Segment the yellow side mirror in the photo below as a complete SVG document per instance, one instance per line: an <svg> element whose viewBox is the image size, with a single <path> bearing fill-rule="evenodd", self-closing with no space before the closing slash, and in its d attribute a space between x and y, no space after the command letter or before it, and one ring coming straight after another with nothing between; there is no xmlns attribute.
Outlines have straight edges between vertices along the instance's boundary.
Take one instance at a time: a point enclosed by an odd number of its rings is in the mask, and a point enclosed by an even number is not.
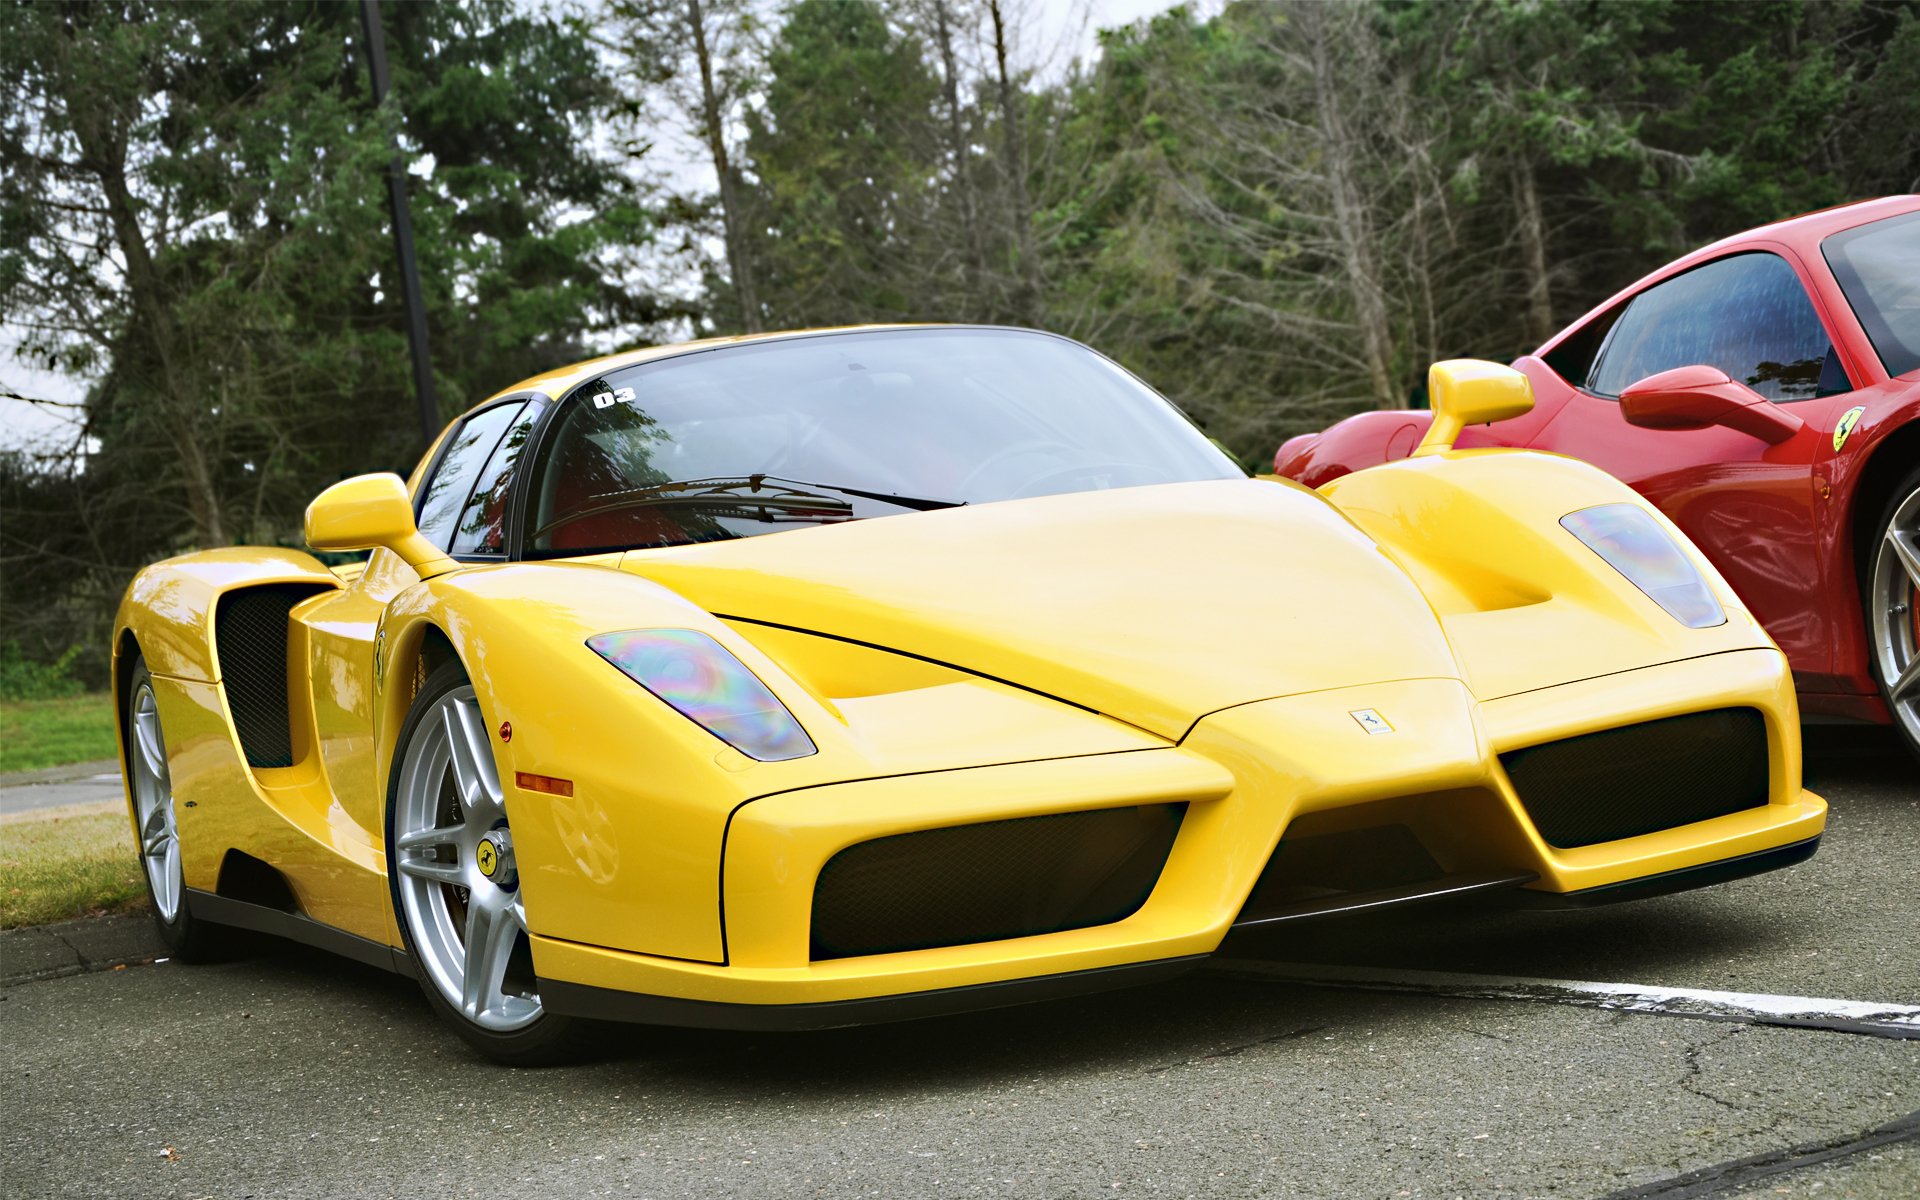
<svg viewBox="0 0 1920 1200"><path fill-rule="evenodd" d="M1428 372L1428 391L1434 415L1429 431L1414 451L1415 456L1448 451L1466 425L1489 423L1525 415L1534 405L1529 377L1510 367L1482 360L1456 359L1433 363Z"/></svg>
<svg viewBox="0 0 1920 1200"><path fill-rule="evenodd" d="M316 550L339 551L386 548L401 556L423 579L451 570L457 565L439 548L419 534L404 481L396 474L382 473L353 477L330 486L311 502L304 513L304 532L307 543Z"/></svg>

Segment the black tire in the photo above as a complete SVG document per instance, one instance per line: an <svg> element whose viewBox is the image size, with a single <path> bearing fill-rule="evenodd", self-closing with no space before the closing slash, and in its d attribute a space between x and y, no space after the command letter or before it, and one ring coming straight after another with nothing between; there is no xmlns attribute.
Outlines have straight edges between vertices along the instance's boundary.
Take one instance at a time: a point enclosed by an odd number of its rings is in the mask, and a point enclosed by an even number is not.
<svg viewBox="0 0 1920 1200"><path fill-rule="evenodd" d="M437 703L450 692L468 686L470 680L458 662L450 662L433 671L415 698L396 742L386 801L384 824L390 900L408 957L431 1009L471 1047L493 1062L514 1066L550 1065L575 1060L585 1051L592 1022L544 1012L524 1027L505 1032L484 1028L451 1003L427 974L419 941L402 900L395 828L403 766L426 715L436 710Z"/></svg>
<svg viewBox="0 0 1920 1200"><path fill-rule="evenodd" d="M173 958L190 963L214 962L230 958L247 948L244 932L210 922L193 914L191 894L181 885L175 912L169 917L155 886L155 879L141 841L140 783L135 776L139 773L136 716L143 690L151 692L151 674L142 657L135 657L120 715L124 746L122 766L128 785L130 812L136 834L136 854L148 892L150 906L160 938ZM172 807L170 776L166 776L164 803ZM175 823L176 852L179 839Z"/></svg>
<svg viewBox="0 0 1920 1200"><path fill-rule="evenodd" d="M1891 602L1881 591L1890 584L1876 575L1882 566L1888 534L1902 508L1920 501L1920 468L1914 469L1895 485L1889 498L1870 526L1871 536L1862 565L1863 616L1871 670L1890 713L1896 734L1916 759L1920 759L1920 700L1909 699L1903 704L1895 704L1875 620L1884 615L1890 625L1903 617L1908 626L1905 632L1889 629L1889 636L1904 643L1911 662L1920 657L1920 624L1916 624L1916 609L1920 609L1920 580L1907 578L1905 614L1878 614L1875 607Z"/></svg>

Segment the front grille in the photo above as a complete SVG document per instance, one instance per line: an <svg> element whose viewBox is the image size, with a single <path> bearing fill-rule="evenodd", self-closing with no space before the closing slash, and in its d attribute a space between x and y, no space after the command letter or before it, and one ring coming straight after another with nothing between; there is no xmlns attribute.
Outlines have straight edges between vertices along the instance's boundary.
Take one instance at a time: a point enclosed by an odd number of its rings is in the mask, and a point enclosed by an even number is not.
<svg viewBox="0 0 1920 1200"><path fill-rule="evenodd" d="M1768 801L1769 779L1768 742L1763 714L1752 708L1729 708L1647 722L1570 738L1504 754L1501 760L1530 819L1548 843L1559 848L1573 848L1654 832L1761 806Z"/></svg>
<svg viewBox="0 0 1920 1200"><path fill-rule="evenodd" d="M270 585L226 593L221 597L215 610L214 637L223 688L247 762L254 767L285 767L293 764L288 685L288 624L291 607L324 588L305 585Z"/></svg>
<svg viewBox="0 0 1920 1200"><path fill-rule="evenodd" d="M842 850L827 862L816 881L812 919L812 959L819 960L999 940L1111 923L1134 913L1152 892L1177 835L1185 804L1160 804L1013 819L928 830L871 840Z"/></svg>
<svg viewBox="0 0 1920 1200"><path fill-rule="evenodd" d="M1405 823L1385 826L1297 836L1291 829L1283 836L1244 904L1240 920L1253 919L1338 895L1407 887L1441 880L1447 873Z"/></svg>

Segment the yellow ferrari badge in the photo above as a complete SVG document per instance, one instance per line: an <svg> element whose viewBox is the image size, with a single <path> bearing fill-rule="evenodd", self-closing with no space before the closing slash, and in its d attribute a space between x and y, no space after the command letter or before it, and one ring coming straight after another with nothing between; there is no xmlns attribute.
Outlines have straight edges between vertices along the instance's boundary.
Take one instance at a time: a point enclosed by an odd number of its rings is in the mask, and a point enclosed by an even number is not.
<svg viewBox="0 0 1920 1200"><path fill-rule="evenodd" d="M1394 732L1393 727L1380 713L1373 709L1351 710L1350 714L1369 735L1382 735Z"/></svg>
<svg viewBox="0 0 1920 1200"><path fill-rule="evenodd" d="M1857 425L1864 412L1864 406L1855 406L1843 414L1835 428L1833 435L1833 447L1836 452L1840 451Z"/></svg>
<svg viewBox="0 0 1920 1200"><path fill-rule="evenodd" d="M494 844L489 840L482 840L479 844L476 851L476 858L477 864L482 874L489 878L493 878L498 866L498 855Z"/></svg>

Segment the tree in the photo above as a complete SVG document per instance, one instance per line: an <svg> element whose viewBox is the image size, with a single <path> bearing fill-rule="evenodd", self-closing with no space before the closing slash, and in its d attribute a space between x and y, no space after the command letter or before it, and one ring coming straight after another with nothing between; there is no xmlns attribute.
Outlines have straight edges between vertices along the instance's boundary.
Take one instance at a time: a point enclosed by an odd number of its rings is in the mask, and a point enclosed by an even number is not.
<svg viewBox="0 0 1920 1200"><path fill-rule="evenodd" d="M627 278L621 261L654 236L654 214L616 162L598 156L592 131L618 100L579 28L495 4L390 7L395 103L382 113L371 108L355 12L341 5L244 3L190 6L129 1L115 4L13 5L0 12L0 86L19 101L0 114L0 318L24 332L23 353L91 379L85 436L69 465L78 485L45 480L44 495L76 493L89 541L72 546L67 531L8 518L1 533L7 605L26 574L10 567L47 558L101 582L68 585L99 599L144 560L172 548L295 539L306 499L345 472L408 466L420 448L410 421L404 333L380 183L393 132L415 168L411 182L440 392L452 412L525 375L582 356L586 334L641 328L676 311ZM8 495L32 510L36 467L14 460Z"/></svg>
<svg viewBox="0 0 1920 1200"><path fill-rule="evenodd" d="M878 320L924 320L945 315L927 299L949 293L962 264L963 246L939 244L929 236L938 199L942 137L934 114L940 90L919 39L890 24L883 9L871 0L802 0L790 9L766 57L764 92L747 111L746 167L756 266L771 327L792 327Z"/></svg>

